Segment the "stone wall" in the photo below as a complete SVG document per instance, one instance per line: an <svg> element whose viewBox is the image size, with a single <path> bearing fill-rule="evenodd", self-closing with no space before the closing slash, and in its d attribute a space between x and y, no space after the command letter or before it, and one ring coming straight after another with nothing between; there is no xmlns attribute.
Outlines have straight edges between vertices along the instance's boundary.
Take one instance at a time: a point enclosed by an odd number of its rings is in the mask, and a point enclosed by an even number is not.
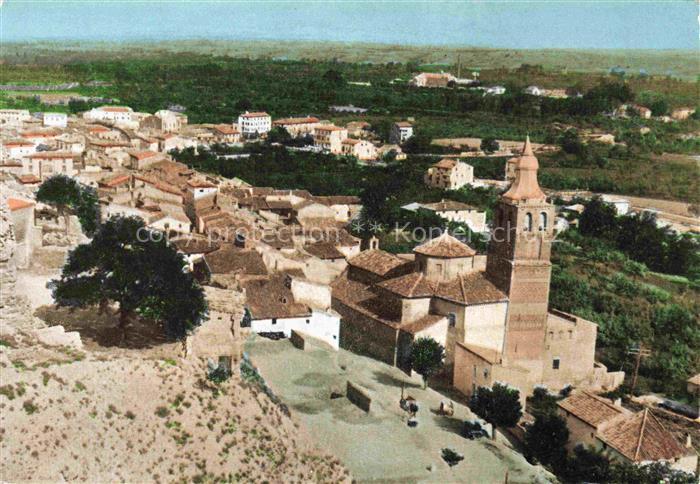
<svg viewBox="0 0 700 484"><path fill-rule="evenodd" d="M366 412L370 411L372 399L366 392L365 390L356 385L349 381L347 381L346 394L347 398L355 405L359 408Z"/></svg>

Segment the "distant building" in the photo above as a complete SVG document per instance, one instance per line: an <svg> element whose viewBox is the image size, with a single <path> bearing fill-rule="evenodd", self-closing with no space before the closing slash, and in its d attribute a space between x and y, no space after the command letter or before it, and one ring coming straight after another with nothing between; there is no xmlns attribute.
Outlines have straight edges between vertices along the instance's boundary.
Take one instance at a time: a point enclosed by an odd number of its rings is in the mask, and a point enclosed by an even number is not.
<svg viewBox="0 0 700 484"><path fill-rule="evenodd" d="M377 158L377 148L370 142L366 140L362 140L347 138L341 142L341 151L343 155L349 156L353 156L359 160L363 161L376 160Z"/></svg>
<svg viewBox="0 0 700 484"><path fill-rule="evenodd" d="M440 72L442 73L421 73L415 76L409 81L409 85L417 87L438 88L445 88L452 82L456 82L457 78L449 73Z"/></svg>
<svg viewBox="0 0 700 484"><path fill-rule="evenodd" d="M545 94L545 89L539 87L534 85L532 85L524 89L524 93L527 94L535 96L544 96Z"/></svg>
<svg viewBox="0 0 700 484"><path fill-rule="evenodd" d="M241 134L239 130L234 126L226 124L219 124L212 127L212 132L214 136L215 141L219 143L239 143L241 140Z"/></svg>
<svg viewBox="0 0 700 484"><path fill-rule="evenodd" d="M690 107L682 107L674 109L671 113L671 118L679 121L687 119L695 113L695 109Z"/></svg>
<svg viewBox="0 0 700 484"><path fill-rule="evenodd" d="M608 204L614 207L618 216L626 215L629 211L630 207L630 202L623 198L607 195L602 195L602 200Z"/></svg>
<svg viewBox="0 0 700 484"><path fill-rule="evenodd" d="M613 461L634 464L644 464L654 462L668 462L673 469L694 473L698 462L698 456L692 447L687 447L679 442L664 426L651 409L647 408L635 413L623 408L619 402L613 402L589 392L576 390L572 395L557 403L559 415L566 421L570 434L567 449L571 450L579 445L590 446L606 455Z"/></svg>
<svg viewBox="0 0 700 484"><path fill-rule="evenodd" d="M130 107L118 106L101 106L103 107L94 108L84 113L83 118L88 121L109 122L117 124L131 123L133 111Z"/></svg>
<svg viewBox="0 0 700 484"><path fill-rule="evenodd" d="M390 143L398 144L402 144L411 137L413 136L413 126L411 123L404 121L393 123L390 133L389 138Z"/></svg>
<svg viewBox="0 0 700 484"><path fill-rule="evenodd" d="M318 125L314 130L314 146L322 150L335 154L342 154L342 141L348 138L347 129L333 125Z"/></svg>
<svg viewBox="0 0 700 484"><path fill-rule="evenodd" d="M50 127L67 127L67 114L63 113L49 112L44 112L42 115L43 126Z"/></svg>
<svg viewBox="0 0 700 484"><path fill-rule="evenodd" d="M305 117L291 118L284 118L273 121L273 127L280 127L285 129L289 133L291 137L295 138L313 134L314 129L318 126L319 122L318 118L310 116Z"/></svg>
<svg viewBox="0 0 700 484"><path fill-rule="evenodd" d="M43 180L53 175L62 174L72 176L75 174L74 165L74 161L77 155L69 152L49 151L33 153L22 160L23 168L23 174L31 174Z"/></svg>
<svg viewBox="0 0 700 484"><path fill-rule="evenodd" d="M19 160L30 155L36 151L36 147L33 142L26 140L10 140L6 141L0 141L1 145L0 146L2 150L0 154L2 160L8 159Z"/></svg>
<svg viewBox="0 0 700 484"><path fill-rule="evenodd" d="M506 90L507 89L503 86L492 86L484 89L484 96L491 95L501 95L505 94Z"/></svg>
<svg viewBox="0 0 700 484"><path fill-rule="evenodd" d="M463 223L467 224L472 231L481 233L486 231L486 213L477 209L478 208L463 203L444 199L437 203L421 204L422 208L433 212L446 220Z"/></svg>
<svg viewBox="0 0 700 484"><path fill-rule="evenodd" d="M20 109L0 109L0 127L21 127L25 121L29 121L31 119L31 115L28 110Z"/></svg>
<svg viewBox="0 0 700 484"><path fill-rule="evenodd" d="M425 174L424 180L427 185L436 188L441 188L447 190L456 190L473 182L473 167L465 163L453 158L444 158L430 167Z"/></svg>
<svg viewBox="0 0 700 484"><path fill-rule="evenodd" d="M271 130L272 122L270 115L265 112L249 112L247 111L238 117L238 127L244 137L256 137L265 134Z"/></svg>
<svg viewBox="0 0 700 484"><path fill-rule="evenodd" d="M329 106L329 111L337 113L363 114L367 112L368 109L355 106L351 104L349 105L335 105Z"/></svg>

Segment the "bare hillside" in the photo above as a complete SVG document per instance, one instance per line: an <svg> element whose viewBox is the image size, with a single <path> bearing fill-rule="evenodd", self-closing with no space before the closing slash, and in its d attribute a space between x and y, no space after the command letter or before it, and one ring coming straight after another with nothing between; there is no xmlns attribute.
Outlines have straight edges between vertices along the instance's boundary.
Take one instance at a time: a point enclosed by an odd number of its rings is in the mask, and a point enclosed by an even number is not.
<svg viewBox="0 0 700 484"><path fill-rule="evenodd" d="M201 368L183 359L148 359L47 348L36 345L25 346L5 337L0 348L1 381L0 392L0 464L2 481L128 481L132 482L213 481L333 482L350 480L348 473L337 460L316 450L307 435L266 395L235 376L218 388L207 381Z"/></svg>

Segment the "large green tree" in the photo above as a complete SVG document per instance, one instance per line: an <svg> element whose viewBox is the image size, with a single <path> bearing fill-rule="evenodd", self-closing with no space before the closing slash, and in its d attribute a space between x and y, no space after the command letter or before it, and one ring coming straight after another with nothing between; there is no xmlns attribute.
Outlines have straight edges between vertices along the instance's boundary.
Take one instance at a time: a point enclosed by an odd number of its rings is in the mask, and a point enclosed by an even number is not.
<svg viewBox="0 0 700 484"><path fill-rule="evenodd" d="M569 437L569 431L564 420L553 412L544 412L537 416L533 425L528 428L525 435L525 444L528 454L536 459L543 464L552 466L556 468L566 461L566 451L565 446Z"/></svg>
<svg viewBox="0 0 700 484"><path fill-rule="evenodd" d="M445 352L444 347L432 338L418 338L413 343L411 347L411 364L413 369L422 376L425 389L429 378L437 373L443 367Z"/></svg>
<svg viewBox="0 0 700 484"><path fill-rule="evenodd" d="M60 278L51 282L54 300L60 306L83 307L110 302L119 304L119 326L125 331L129 322L138 316L162 324L170 337L181 338L201 322L207 310L203 291L190 272L186 271L184 258L172 248L160 234L147 229L139 217L113 217L100 227L90 243L80 245L70 252Z"/></svg>
<svg viewBox="0 0 700 484"><path fill-rule="evenodd" d="M93 188L81 184L67 175L59 174L46 179L40 186L36 195L38 201L55 207L59 215L64 218L65 232L68 234L70 215L74 214L78 216L83 230L87 235L92 235L98 227L100 215L98 198L96 192Z"/></svg>
<svg viewBox="0 0 700 484"><path fill-rule="evenodd" d="M478 387L476 391L471 397L469 406L477 415L485 420L494 427L491 437L495 438L495 431L496 427L511 427L516 425L522 415L522 408L519 398L519 392L518 390L496 382L491 388L485 387Z"/></svg>

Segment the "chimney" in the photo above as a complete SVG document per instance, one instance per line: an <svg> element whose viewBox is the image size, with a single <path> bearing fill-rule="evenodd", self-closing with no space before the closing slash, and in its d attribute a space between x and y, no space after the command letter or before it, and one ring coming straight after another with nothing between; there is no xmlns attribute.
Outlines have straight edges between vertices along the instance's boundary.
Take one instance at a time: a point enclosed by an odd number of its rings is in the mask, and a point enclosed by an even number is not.
<svg viewBox="0 0 700 484"><path fill-rule="evenodd" d="M691 447L692 449L692 438L690 433L686 433L686 440L685 447L690 449Z"/></svg>
<svg viewBox="0 0 700 484"><path fill-rule="evenodd" d="M618 407L621 407L622 405L622 399L620 398L616 398L613 402L614 405Z"/></svg>
<svg viewBox="0 0 700 484"><path fill-rule="evenodd" d="M379 249L379 241L377 237L374 236L369 239L369 249L372 250Z"/></svg>

